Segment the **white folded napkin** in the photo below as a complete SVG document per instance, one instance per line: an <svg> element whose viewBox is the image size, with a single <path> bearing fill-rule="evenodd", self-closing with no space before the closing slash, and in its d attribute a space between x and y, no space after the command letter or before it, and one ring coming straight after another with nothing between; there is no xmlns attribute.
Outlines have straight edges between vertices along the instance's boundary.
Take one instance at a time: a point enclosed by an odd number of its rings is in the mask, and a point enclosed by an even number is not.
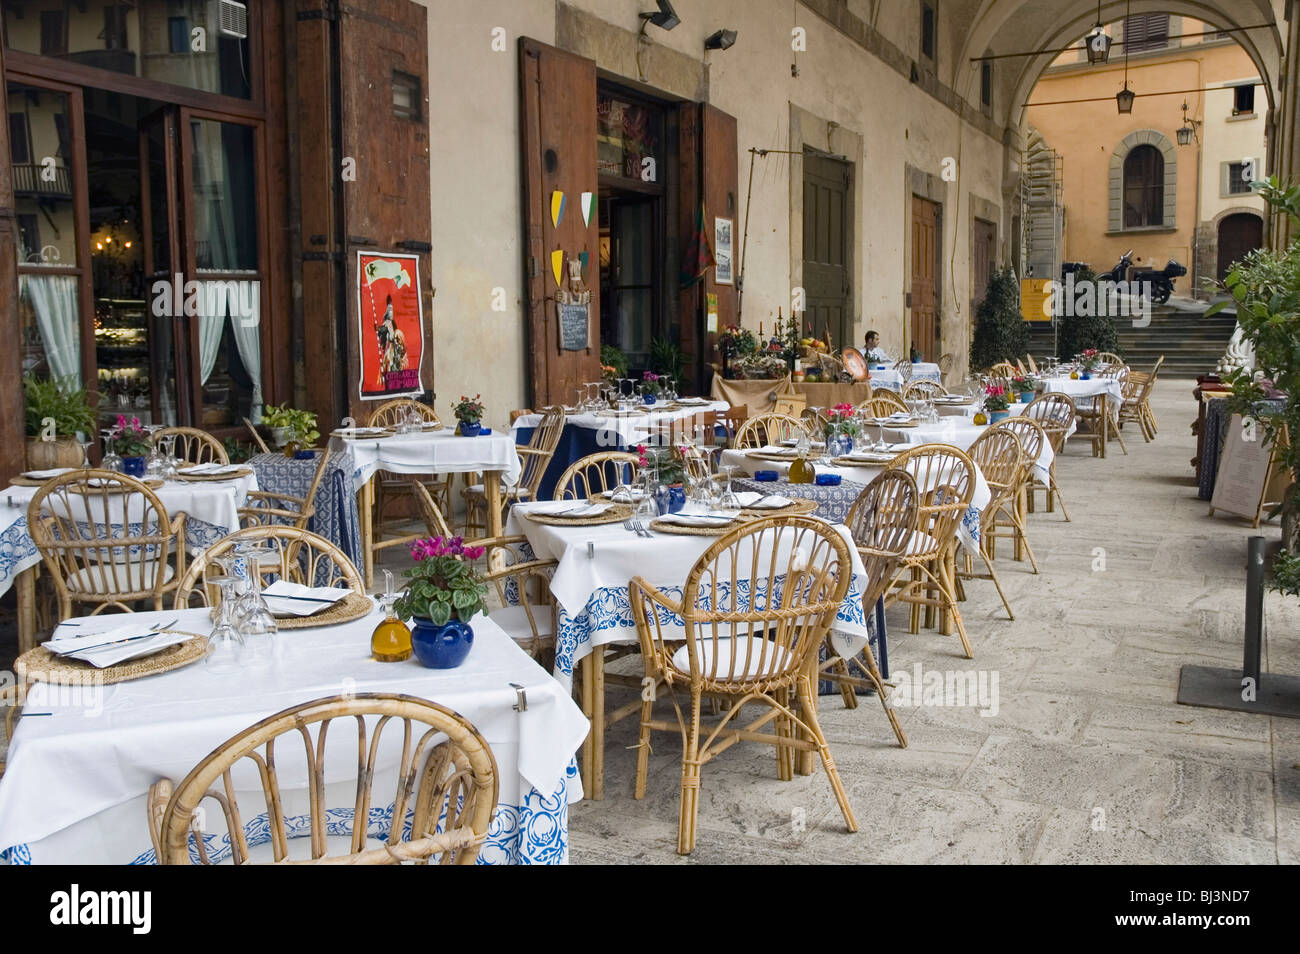
<svg viewBox="0 0 1300 954"><path fill-rule="evenodd" d="M541 502L522 506L525 514L531 513L578 518L587 518L600 515L608 511L612 505L604 503L589 503L573 500L563 500Z"/></svg>
<svg viewBox="0 0 1300 954"><path fill-rule="evenodd" d="M309 587L301 584L279 580L262 590L262 596L273 615L302 617L309 616L333 606L353 592L349 588L331 587Z"/></svg>
<svg viewBox="0 0 1300 954"><path fill-rule="evenodd" d="M47 480L65 474L75 468L55 468L46 470L36 470L23 472L22 476L29 479L38 480Z"/></svg>
<svg viewBox="0 0 1300 954"><path fill-rule="evenodd" d="M356 427L352 428L339 428L334 433L341 436L362 436L386 433L386 429L381 427Z"/></svg>
<svg viewBox="0 0 1300 954"><path fill-rule="evenodd" d="M131 659L151 654L165 648L192 639L194 634L182 633L151 633L147 624L133 623L99 631L95 633L79 633L74 636L58 636L41 644L57 655L84 661L97 668L103 668Z"/></svg>
<svg viewBox="0 0 1300 954"><path fill-rule="evenodd" d="M629 493L632 500L639 500L645 498L645 491L641 489L628 487L624 491ZM612 489L601 492L600 497L610 499L614 496L615 490Z"/></svg>
<svg viewBox="0 0 1300 954"><path fill-rule="evenodd" d="M743 507L751 509L781 509L793 503L793 499L777 494L767 494L747 491L735 494Z"/></svg>
<svg viewBox="0 0 1300 954"><path fill-rule="evenodd" d="M228 464L222 464L218 462L211 462L184 468L181 472L185 474L212 475L241 472L247 469L244 465Z"/></svg>
<svg viewBox="0 0 1300 954"><path fill-rule="evenodd" d="M739 515L723 511L704 511L693 513L684 511L674 514L667 514L656 519L660 522L692 527L721 526L733 523Z"/></svg>
<svg viewBox="0 0 1300 954"><path fill-rule="evenodd" d="M911 419L912 415L908 412L895 412L886 419L890 421L906 421Z"/></svg>

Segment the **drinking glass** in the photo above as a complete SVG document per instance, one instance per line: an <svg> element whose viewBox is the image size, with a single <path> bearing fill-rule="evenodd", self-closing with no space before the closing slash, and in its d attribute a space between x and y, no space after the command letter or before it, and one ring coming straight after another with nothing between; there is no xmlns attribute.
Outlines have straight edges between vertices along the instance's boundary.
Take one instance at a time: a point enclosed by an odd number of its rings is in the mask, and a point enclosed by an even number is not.
<svg viewBox="0 0 1300 954"><path fill-rule="evenodd" d="M208 672L220 675L238 673L248 661L248 648L244 638L233 624L231 616L232 605L235 601L234 589L238 580L230 576L209 577L207 582L220 587L221 595L214 627L207 641L205 665Z"/></svg>
<svg viewBox="0 0 1300 954"><path fill-rule="evenodd" d="M259 545L243 544L241 553L247 574L247 586L232 611L232 621L247 643L252 661L269 662L274 656L274 638L279 628L261 594L261 557L276 552L271 548Z"/></svg>
<svg viewBox="0 0 1300 954"><path fill-rule="evenodd" d="M83 460L81 466L84 469L91 469L92 465L89 456L89 449L95 442L92 436L80 431L76 432L77 443L82 447L83 453Z"/></svg>
<svg viewBox="0 0 1300 954"><path fill-rule="evenodd" d="M162 439L163 449L163 471L162 476L166 479L175 479L180 461L175 454L177 435L167 435Z"/></svg>
<svg viewBox="0 0 1300 954"><path fill-rule="evenodd" d="M737 465L725 464L719 468L725 478L722 491L717 502L717 509L729 513L738 513L742 509L741 504L733 489L732 481Z"/></svg>
<svg viewBox="0 0 1300 954"><path fill-rule="evenodd" d="M101 460L101 468L107 470L120 471L122 466L122 459L112 448L112 442L116 429L108 428L102 431L105 452Z"/></svg>

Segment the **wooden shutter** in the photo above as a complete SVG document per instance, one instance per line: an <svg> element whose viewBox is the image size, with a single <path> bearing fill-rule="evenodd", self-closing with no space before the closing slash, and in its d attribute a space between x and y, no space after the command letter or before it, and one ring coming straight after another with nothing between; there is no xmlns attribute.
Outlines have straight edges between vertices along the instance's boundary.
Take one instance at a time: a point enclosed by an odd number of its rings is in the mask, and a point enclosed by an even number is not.
<svg viewBox="0 0 1300 954"><path fill-rule="evenodd" d="M1123 41L1125 50L1130 54L1147 50L1161 49L1168 45L1169 23L1169 14L1140 14L1125 18Z"/></svg>
<svg viewBox="0 0 1300 954"><path fill-rule="evenodd" d="M715 218L726 218L732 221L732 284L719 284L716 280L716 269L710 268L705 280L682 290L679 300L681 330L680 337L685 372L702 394L709 386L707 367L712 357L716 335L707 331L707 295L716 293L718 300L718 329L737 322L738 294L742 226L738 212L737 131L735 117L709 104L686 103L679 109L679 248L684 256L691 247L701 203L705 209L705 235L715 254ZM669 264L678 273L681 269L681 262Z"/></svg>
<svg viewBox="0 0 1300 954"><path fill-rule="evenodd" d="M534 407L566 402L579 384L600 378L599 213L594 207L588 224L584 225L581 204L582 192L598 193L596 155L596 69L594 61L523 36L519 43L526 328L531 402ZM558 249L571 259L586 251L589 261L582 278L591 295L588 317L586 350L565 350L561 347L557 302L558 289L552 273L552 252ZM551 220L552 193L563 192L566 204L557 229ZM562 275L567 284L567 266Z"/></svg>
<svg viewBox="0 0 1300 954"><path fill-rule="evenodd" d="M0 125L0 297L0 312L4 317L0 324L0 331L10 344L22 341L17 302L17 253L13 187L10 161L9 126L7 122ZM7 477L25 469L25 400L22 385L22 348L12 346L4 349L0 361L0 374L10 384L0 389L0 465ZM4 54L0 49L0 76L4 75ZM0 100L6 99L7 91L0 89Z"/></svg>

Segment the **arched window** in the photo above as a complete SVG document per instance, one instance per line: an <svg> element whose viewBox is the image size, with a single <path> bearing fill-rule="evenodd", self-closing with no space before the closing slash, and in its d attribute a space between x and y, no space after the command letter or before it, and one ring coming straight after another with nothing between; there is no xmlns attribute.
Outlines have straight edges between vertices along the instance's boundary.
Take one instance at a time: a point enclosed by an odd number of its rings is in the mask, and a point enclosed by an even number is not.
<svg viewBox="0 0 1300 954"><path fill-rule="evenodd" d="M1124 228L1164 225L1164 173L1165 161L1162 152L1153 145L1143 144L1133 148L1124 159L1123 174Z"/></svg>

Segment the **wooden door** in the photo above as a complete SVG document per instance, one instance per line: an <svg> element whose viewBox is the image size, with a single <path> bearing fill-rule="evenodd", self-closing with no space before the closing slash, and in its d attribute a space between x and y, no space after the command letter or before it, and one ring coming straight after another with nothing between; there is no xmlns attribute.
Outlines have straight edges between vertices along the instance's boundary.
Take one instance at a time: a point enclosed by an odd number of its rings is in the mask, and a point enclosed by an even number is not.
<svg viewBox="0 0 1300 954"><path fill-rule="evenodd" d="M850 175L848 163L805 150L803 157L804 175L803 232L803 285L806 297L805 332L810 326L813 335L838 348L852 343L852 292L849 267L850 254L851 211L848 201Z"/></svg>
<svg viewBox="0 0 1300 954"><path fill-rule="evenodd" d="M996 240L997 228L995 223L977 218L973 221L971 258L972 268L970 314L973 316L978 305L986 297L991 277L996 266Z"/></svg>
<svg viewBox="0 0 1300 954"><path fill-rule="evenodd" d="M1237 213L1226 216L1220 223L1218 229L1218 247L1217 278L1221 281L1225 279L1233 264L1242 258L1249 252L1262 246L1263 239L1262 228L1262 220L1256 215L1248 213Z"/></svg>
<svg viewBox="0 0 1300 954"><path fill-rule="evenodd" d="M910 334L909 347L921 353L924 360L937 360L939 347L937 251L939 214L938 204L913 194L912 198L911 259Z"/></svg>
<svg viewBox="0 0 1300 954"><path fill-rule="evenodd" d="M595 62L523 36L519 43L523 177L524 259L530 399L534 407L565 402L580 383L599 379L599 220L595 210L585 225L581 205L583 192L598 193L596 152L597 144L596 75ZM561 336L553 253L561 252L561 276L567 285L568 262L586 253L588 265L581 271L587 290L592 292L587 317L586 348L565 349ZM552 214L553 193L563 193L563 211L556 226Z"/></svg>

